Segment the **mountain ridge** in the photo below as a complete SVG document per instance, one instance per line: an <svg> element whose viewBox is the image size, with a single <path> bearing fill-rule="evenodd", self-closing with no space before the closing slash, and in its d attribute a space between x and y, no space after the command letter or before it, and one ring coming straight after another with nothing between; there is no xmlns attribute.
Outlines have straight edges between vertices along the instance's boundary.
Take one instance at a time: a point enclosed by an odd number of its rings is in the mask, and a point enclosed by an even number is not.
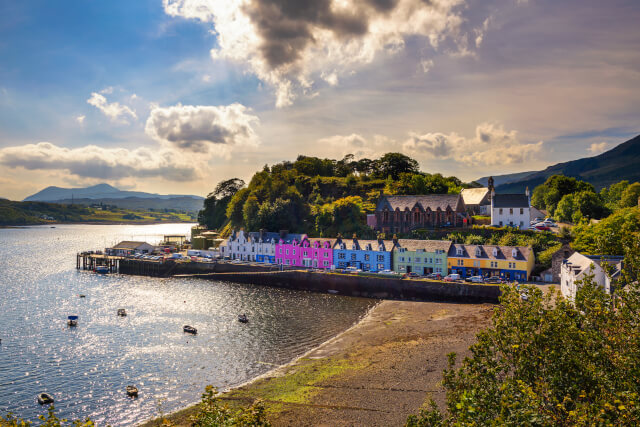
<svg viewBox="0 0 640 427"><path fill-rule="evenodd" d="M526 175L511 180L507 177L518 175L519 174L501 175L502 183L496 183L496 193L515 193L524 192L527 187L532 189L545 182L548 177L556 174L573 177L591 183L598 190L625 179L631 182L640 182L640 134L599 155L558 163L540 171L521 173ZM485 179L481 177L477 182Z"/></svg>
<svg viewBox="0 0 640 427"><path fill-rule="evenodd" d="M53 186L47 187L40 191L25 198L24 201L37 201L54 202L75 199L91 199L95 200L102 199L122 199L132 197L154 199L162 199L164 200L176 198L191 198L197 200L204 200L204 197L193 195L162 195L155 193L121 190L106 183L102 183L93 186L74 188L68 188Z"/></svg>

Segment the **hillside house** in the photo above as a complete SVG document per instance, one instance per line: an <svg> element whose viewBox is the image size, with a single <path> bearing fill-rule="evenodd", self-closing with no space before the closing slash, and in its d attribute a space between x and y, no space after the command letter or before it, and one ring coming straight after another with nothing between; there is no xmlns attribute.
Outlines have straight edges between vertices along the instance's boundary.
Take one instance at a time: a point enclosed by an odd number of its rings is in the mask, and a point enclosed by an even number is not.
<svg viewBox="0 0 640 427"><path fill-rule="evenodd" d="M589 276L593 276L593 280L596 285L604 289L605 293L611 293L615 280L618 276L622 268L623 258L614 256L592 256L584 255L576 252L562 262L560 274L560 282L562 295L569 300L573 301L579 288L581 287L583 281ZM603 267L603 262L607 264L613 268L613 275L609 276Z"/></svg>
<svg viewBox="0 0 640 427"><path fill-rule="evenodd" d="M436 194L429 195L382 196L378 202L375 213L375 230L389 234L400 233L406 233L412 230L422 228L457 227L468 225L468 216L462 195Z"/></svg>

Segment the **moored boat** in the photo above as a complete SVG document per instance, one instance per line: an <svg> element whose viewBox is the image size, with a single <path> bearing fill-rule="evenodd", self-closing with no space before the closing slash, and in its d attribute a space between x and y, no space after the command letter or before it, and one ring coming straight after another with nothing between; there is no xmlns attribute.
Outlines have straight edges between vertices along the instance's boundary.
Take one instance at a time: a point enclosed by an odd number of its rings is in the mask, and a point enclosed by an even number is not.
<svg viewBox="0 0 640 427"><path fill-rule="evenodd" d="M247 318L246 314L241 314L239 315L238 316L238 321L242 323L246 323L248 322L248 318Z"/></svg>
<svg viewBox="0 0 640 427"><path fill-rule="evenodd" d="M109 268L105 266L99 266L95 267L95 272L101 274L105 274L109 273Z"/></svg>
<svg viewBox="0 0 640 427"><path fill-rule="evenodd" d="M37 397L37 399L38 403L42 405L49 404L53 403L54 401L53 397L47 393L40 393Z"/></svg>
<svg viewBox="0 0 640 427"><path fill-rule="evenodd" d="M127 385L126 388L127 395L133 397L137 397L138 395L138 391L137 387L131 385Z"/></svg>
<svg viewBox="0 0 640 427"><path fill-rule="evenodd" d="M70 315L69 317L68 315L68 320L67 322L68 326L77 326L78 320L78 316L76 315Z"/></svg>
<svg viewBox="0 0 640 427"><path fill-rule="evenodd" d="M331 289L327 291L328 293L333 294L338 294L339 292L340 291L336 290Z"/></svg>
<svg viewBox="0 0 640 427"><path fill-rule="evenodd" d="M120 316L124 317L127 316L127 313L125 309L123 308L117 310L117 315Z"/></svg>
<svg viewBox="0 0 640 427"><path fill-rule="evenodd" d="M197 334L197 329L194 327L188 325L184 325L186 326L183 326L183 330L185 333L196 334Z"/></svg>

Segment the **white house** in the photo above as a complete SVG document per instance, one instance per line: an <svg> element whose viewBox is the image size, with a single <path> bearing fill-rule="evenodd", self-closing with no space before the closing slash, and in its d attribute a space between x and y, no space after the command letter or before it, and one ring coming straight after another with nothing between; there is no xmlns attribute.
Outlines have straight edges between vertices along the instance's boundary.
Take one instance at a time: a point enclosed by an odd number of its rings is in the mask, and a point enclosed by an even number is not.
<svg viewBox="0 0 640 427"><path fill-rule="evenodd" d="M137 254L143 254L152 253L155 248L151 245L145 242L137 241L123 241L110 248L106 248L105 251L107 255L122 256Z"/></svg>
<svg viewBox="0 0 640 427"><path fill-rule="evenodd" d="M619 274L622 267L622 257L605 257L604 262L614 266L614 274L609 278L601 264L603 260L603 256L587 256L576 252L572 255L563 261L560 272L561 290L563 296L568 299L573 301L580 286L579 282L583 280L588 276L593 275L593 279L594 283L603 288L607 293L611 293L612 278L614 280Z"/></svg>
<svg viewBox="0 0 640 427"><path fill-rule="evenodd" d="M237 232L234 231L224 243L220 247L220 256L246 261L275 263L275 245L279 237L279 233L268 233L263 231L246 233L242 230Z"/></svg>
<svg viewBox="0 0 640 427"><path fill-rule="evenodd" d="M496 194L492 189L491 204L491 223L495 226L509 226L516 227L522 230L529 229L531 217L530 210L530 196L528 187L525 194Z"/></svg>

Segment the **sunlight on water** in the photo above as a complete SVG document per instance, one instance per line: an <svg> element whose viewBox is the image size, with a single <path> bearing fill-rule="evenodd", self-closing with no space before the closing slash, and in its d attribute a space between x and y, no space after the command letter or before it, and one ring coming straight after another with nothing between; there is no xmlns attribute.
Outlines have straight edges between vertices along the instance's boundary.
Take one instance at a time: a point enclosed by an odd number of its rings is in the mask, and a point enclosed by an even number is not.
<svg viewBox="0 0 640 427"><path fill-rule="evenodd" d="M369 300L192 279L167 279L117 275L103 276L75 269L75 256L78 251L101 249L122 240L143 240L156 244L166 234L189 234L189 223L140 226L59 225L55 228L39 227L0 230L0 413L10 412L32 419L46 411L36 403L36 394L45 391L51 393L61 416L74 419L89 416L101 425L129 425L197 401L205 386L210 383L221 389L240 384L292 359L347 328L359 319L374 302ZM124 388L134 383L141 392L137 399L127 398ZM69 314L79 315L79 325L72 329L65 324ZM187 323L198 328L197 336L184 334L181 327ZM246 313L250 320L248 324L237 323L237 313ZM127 317L116 316L119 308L126 308Z"/></svg>

